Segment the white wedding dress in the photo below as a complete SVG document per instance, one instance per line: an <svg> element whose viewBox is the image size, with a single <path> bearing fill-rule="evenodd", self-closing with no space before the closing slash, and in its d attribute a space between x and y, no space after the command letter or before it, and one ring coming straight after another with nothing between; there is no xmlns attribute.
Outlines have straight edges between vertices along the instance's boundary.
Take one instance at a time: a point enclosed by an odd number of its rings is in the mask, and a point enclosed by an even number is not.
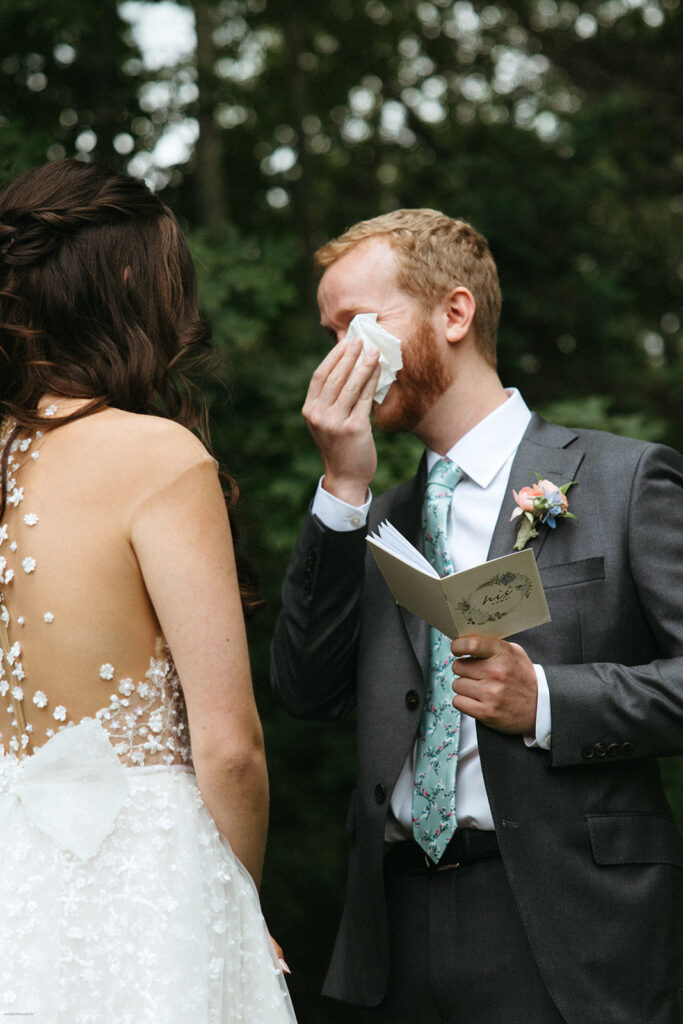
<svg viewBox="0 0 683 1024"><path fill-rule="evenodd" d="M108 629L99 637L97 598L93 590L92 651L82 625L68 620L78 602L70 590L68 563L54 573L46 531L59 528L59 497L53 510L31 486L42 453L41 432L14 442L7 468L7 508L0 527L0 729L2 736L0 778L0 1016L21 1016L36 1024L293 1024L295 1018L281 971L265 927L255 886L203 804L193 770L183 694L168 648L160 637L140 678L124 675L102 652ZM70 631L82 657L98 662L80 687L72 672L60 672L60 643L67 651ZM84 691L91 713L82 715Z"/></svg>

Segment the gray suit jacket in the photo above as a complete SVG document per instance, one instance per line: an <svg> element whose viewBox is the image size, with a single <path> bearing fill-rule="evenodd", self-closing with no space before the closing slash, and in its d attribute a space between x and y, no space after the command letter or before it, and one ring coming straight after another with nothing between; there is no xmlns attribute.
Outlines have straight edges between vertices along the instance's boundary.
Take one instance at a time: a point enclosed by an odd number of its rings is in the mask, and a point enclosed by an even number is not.
<svg viewBox="0 0 683 1024"><path fill-rule="evenodd" d="M552 750L527 749L520 737L477 726L482 768L507 875L540 971L553 998L570 1024L675 1024L682 1020L680 991L683 846L663 792L656 757L683 753L683 458L670 449L607 434L556 427L534 416L516 455L488 558L513 550L512 490L531 483L535 471L559 484L577 479L569 500L577 521L564 520L532 541L553 621L514 637L546 672L551 697ZM358 777L347 820L351 851L346 904L325 989L326 994L353 1003L376 1006L386 990L388 946L383 880L384 829L390 794L415 739L428 665L426 624L397 606L365 546L366 529L336 534L310 515L304 524L286 576L272 654L272 681L281 702L296 716L334 720L357 706ZM419 547L424 459L416 477L374 500L368 528L386 518Z"/></svg>

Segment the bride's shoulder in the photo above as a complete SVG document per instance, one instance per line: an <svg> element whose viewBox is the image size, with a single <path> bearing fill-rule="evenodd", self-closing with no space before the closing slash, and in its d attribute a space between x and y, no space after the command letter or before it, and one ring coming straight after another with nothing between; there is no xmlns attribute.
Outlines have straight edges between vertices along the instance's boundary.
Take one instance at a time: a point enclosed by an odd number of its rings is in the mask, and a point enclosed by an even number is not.
<svg viewBox="0 0 683 1024"><path fill-rule="evenodd" d="M107 408L82 421L81 431L93 458L100 460L101 467L110 475L119 476L131 483L137 483L147 489L154 489L165 485L194 467L205 465L214 469L217 464L204 445L190 430L178 423L161 416L143 415L112 408Z"/></svg>
<svg viewBox="0 0 683 1024"><path fill-rule="evenodd" d="M120 447L126 455L136 454L142 458L146 456L170 462L181 462L188 459L198 461L212 459L202 441L190 430L176 421L160 416L131 413L123 410L110 408L100 413L102 429L109 435L111 441Z"/></svg>

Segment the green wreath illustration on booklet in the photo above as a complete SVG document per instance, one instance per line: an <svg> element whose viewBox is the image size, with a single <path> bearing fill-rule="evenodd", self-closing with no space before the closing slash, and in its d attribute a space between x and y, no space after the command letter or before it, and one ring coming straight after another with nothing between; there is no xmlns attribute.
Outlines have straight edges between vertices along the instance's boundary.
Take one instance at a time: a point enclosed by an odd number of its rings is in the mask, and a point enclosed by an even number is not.
<svg viewBox="0 0 683 1024"><path fill-rule="evenodd" d="M529 596L532 590L531 580L525 575L520 573L507 572L492 577L474 590L471 594L456 605L457 612L465 618L467 625L478 626L500 620Z"/></svg>

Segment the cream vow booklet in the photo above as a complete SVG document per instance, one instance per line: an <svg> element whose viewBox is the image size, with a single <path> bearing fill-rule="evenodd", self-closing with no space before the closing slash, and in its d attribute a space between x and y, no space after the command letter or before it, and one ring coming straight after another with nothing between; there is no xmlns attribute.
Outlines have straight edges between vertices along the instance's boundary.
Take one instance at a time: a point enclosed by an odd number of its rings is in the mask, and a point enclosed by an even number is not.
<svg viewBox="0 0 683 1024"><path fill-rule="evenodd" d="M549 621L550 617L533 551L527 549L504 556L441 579L429 561L389 523L379 524L376 533L366 538L376 562L397 602L452 639L464 634L475 633L503 638Z"/></svg>

